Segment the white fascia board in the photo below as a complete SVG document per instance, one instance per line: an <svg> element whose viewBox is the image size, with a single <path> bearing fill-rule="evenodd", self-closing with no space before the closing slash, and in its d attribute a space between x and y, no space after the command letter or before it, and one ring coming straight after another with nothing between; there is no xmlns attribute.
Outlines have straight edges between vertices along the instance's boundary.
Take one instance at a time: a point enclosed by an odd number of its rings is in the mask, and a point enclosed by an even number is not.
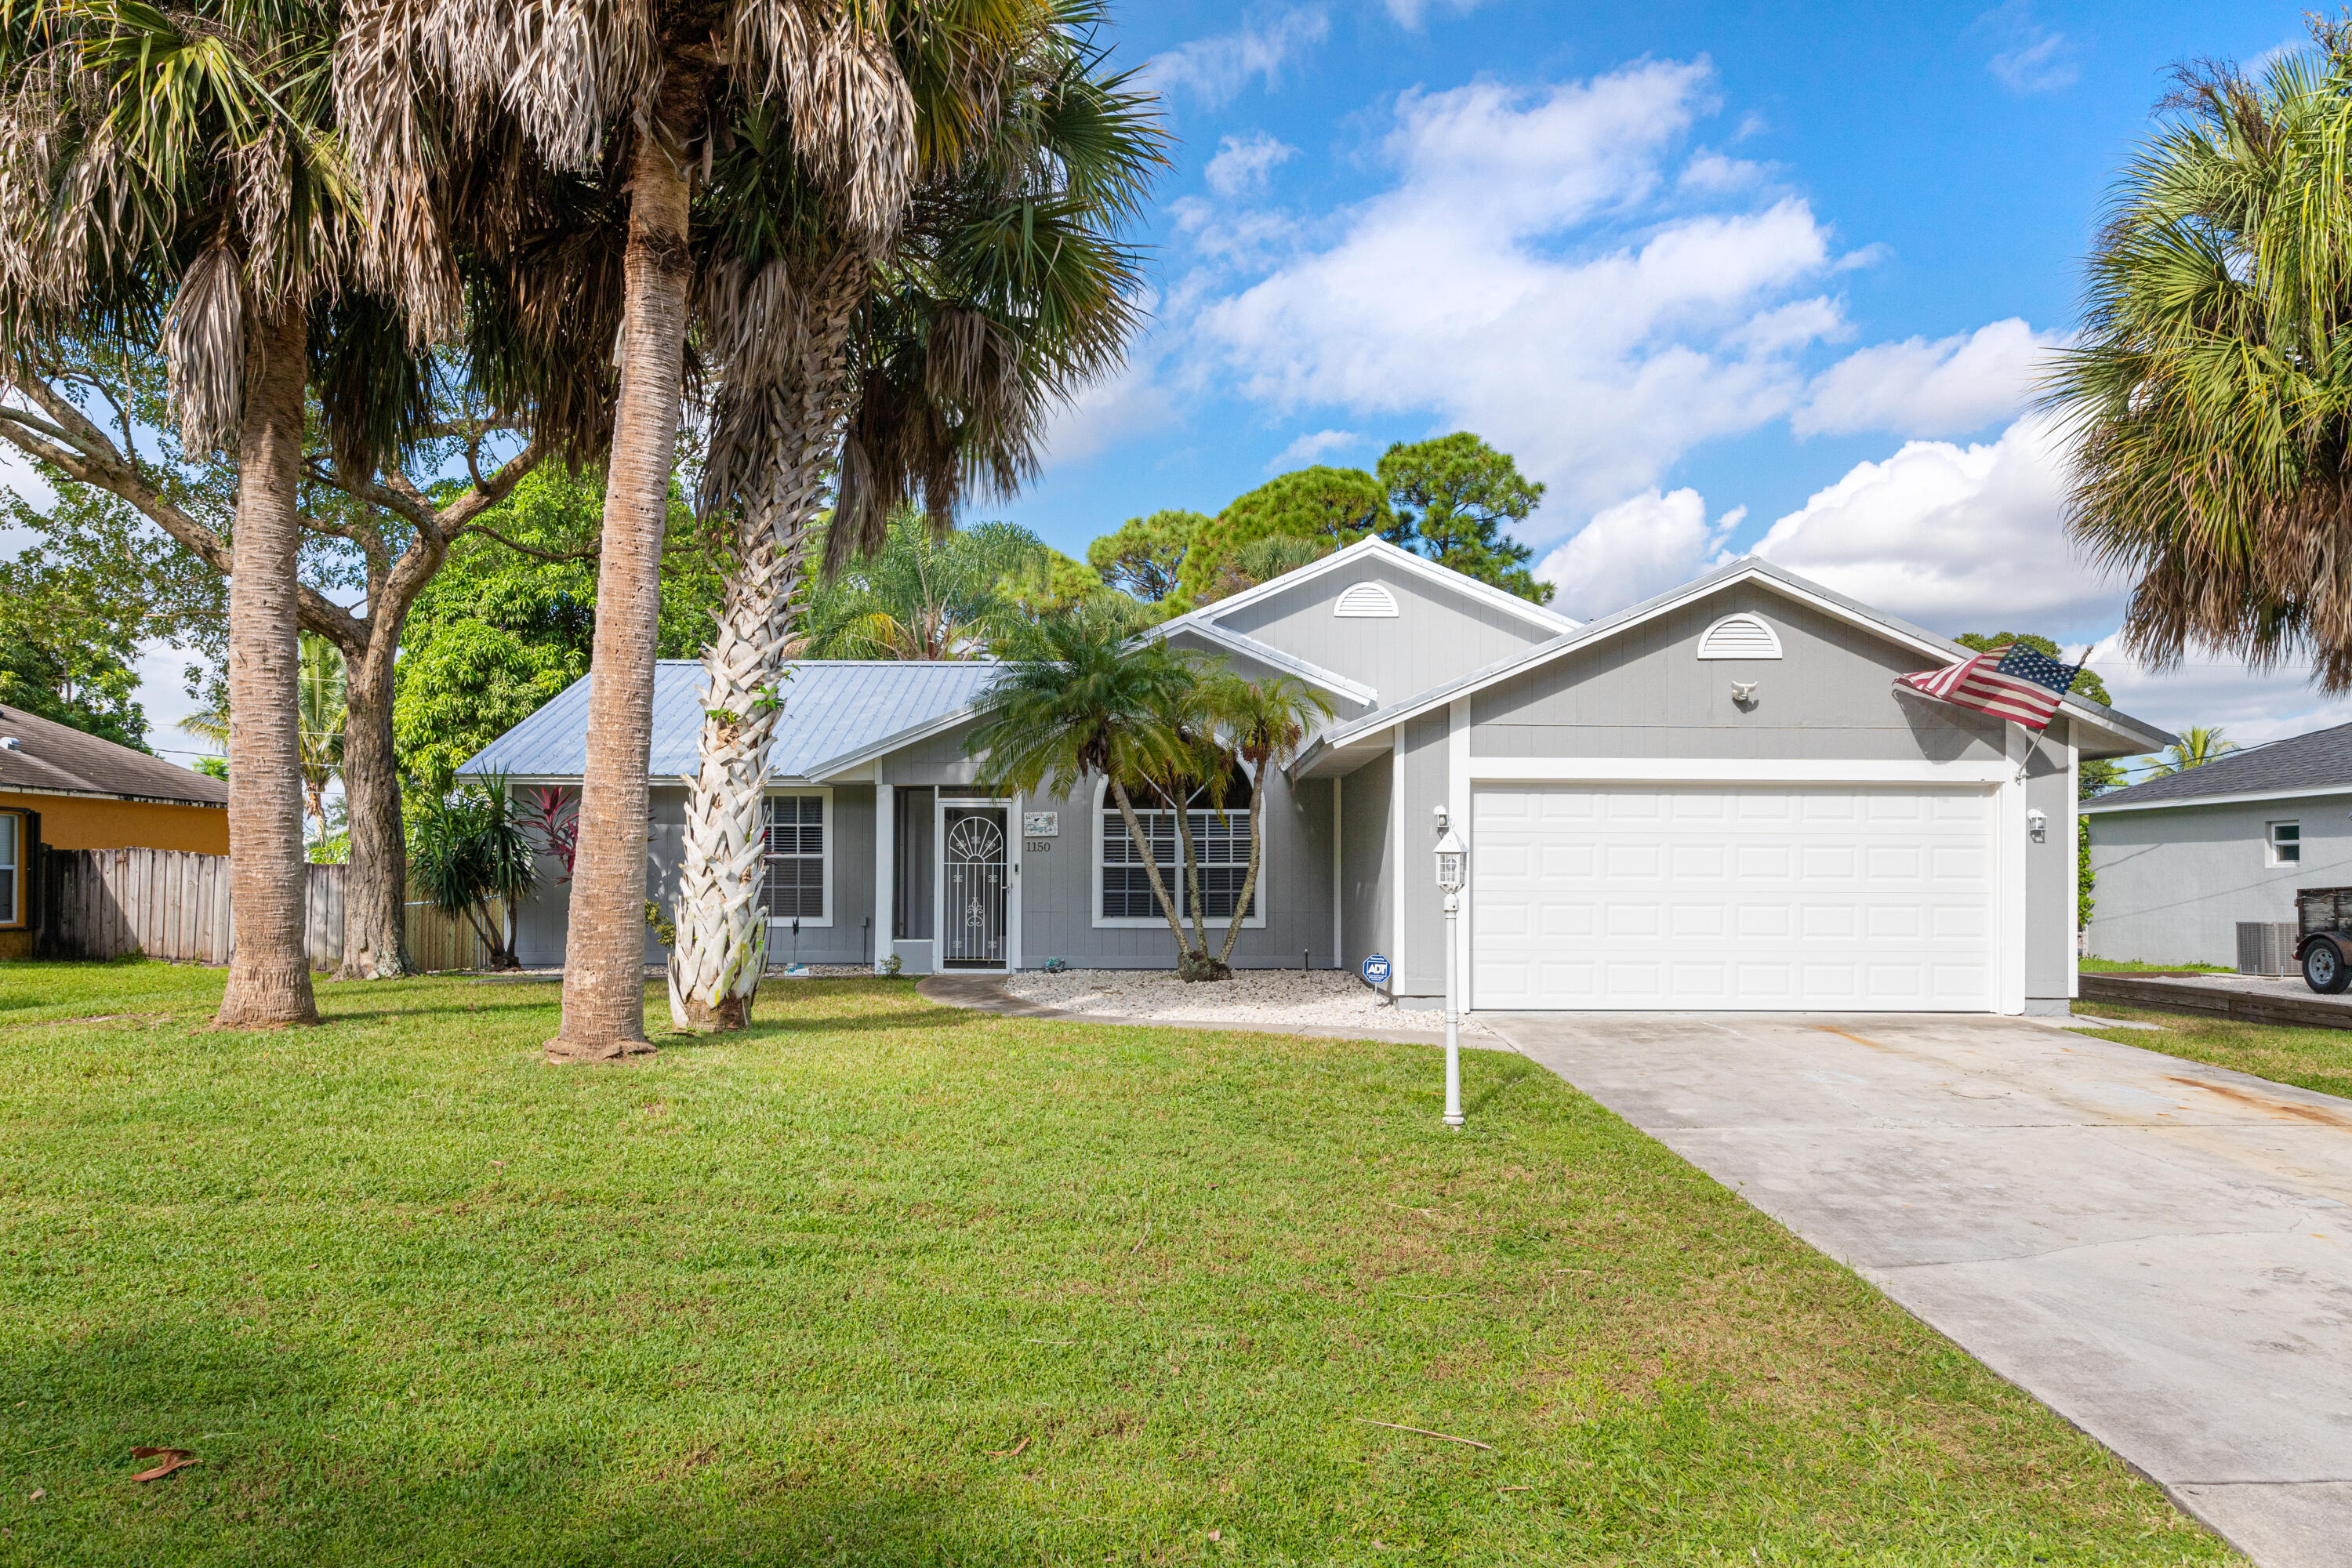
<svg viewBox="0 0 2352 1568"><path fill-rule="evenodd" d="M1979 787L2011 783L2017 768L2009 762L1940 763L1918 761L1630 758L1513 758L1473 755L1465 766L1471 782L1482 784L1839 784L1861 785L1925 784Z"/></svg>
<svg viewBox="0 0 2352 1568"><path fill-rule="evenodd" d="M1370 534L1319 560L1191 612L1167 624L1212 620L1370 557L1388 562L1440 586L1506 610L1555 632L1574 629L1580 623L1503 590L1438 564Z"/></svg>
<svg viewBox="0 0 2352 1568"><path fill-rule="evenodd" d="M1350 772L1373 757L1393 750L1396 734L1392 727L1357 734L1342 746L1328 746L1320 737L1310 742L1285 773L1295 783L1302 779L1320 776L1323 764L1334 758L1354 756L1360 759L1345 771Z"/></svg>
<svg viewBox="0 0 2352 1568"><path fill-rule="evenodd" d="M1395 706L1366 715L1333 731L1343 744L1358 730L1405 722L1561 656L1596 645L1728 587L1756 583L1846 623L1865 628L1931 658L1947 661L1969 656L1966 648L1841 601L1759 562L1750 560L1694 582L1614 617L1593 622ZM2109 720L2064 700L2060 711L2105 731L2114 729Z"/></svg>
<svg viewBox="0 0 2352 1568"><path fill-rule="evenodd" d="M1370 707L1377 704L1378 691L1262 641L1208 621L1181 626L1167 624L1175 630L1192 633L1235 653L1294 675L1312 684Z"/></svg>
<svg viewBox="0 0 2352 1568"><path fill-rule="evenodd" d="M1776 576L1751 566L1737 573L1705 578L1618 617L1588 624L1391 708L1354 721L1368 728L1405 722L1562 655L1597 644L1718 590L1749 581L1769 581L1777 589L1790 586ZM1805 595L1794 595L1844 620L1855 619L1850 609ZM1948 649L1922 648L1942 658Z"/></svg>
<svg viewBox="0 0 2352 1568"><path fill-rule="evenodd" d="M2204 806L2325 799L2352 795L2352 784L2337 788L2301 788L2283 790L2241 792L2163 800L2103 803L2098 797L2081 803L2077 809L2081 815L2092 815L2176 809Z"/></svg>
<svg viewBox="0 0 2352 1568"><path fill-rule="evenodd" d="M976 704L968 704L886 737L865 747L830 758L810 770L812 780L840 780L895 752L945 732L977 716L980 710Z"/></svg>

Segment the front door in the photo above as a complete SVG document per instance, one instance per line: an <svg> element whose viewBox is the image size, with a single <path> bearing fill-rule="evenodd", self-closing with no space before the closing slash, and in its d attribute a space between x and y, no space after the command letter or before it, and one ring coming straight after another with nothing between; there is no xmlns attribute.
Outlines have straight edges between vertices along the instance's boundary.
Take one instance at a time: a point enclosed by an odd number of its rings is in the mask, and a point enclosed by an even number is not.
<svg viewBox="0 0 2352 1568"><path fill-rule="evenodd" d="M1006 964L1008 909L1007 810L1004 806L950 805L942 809L943 900L943 967L1001 968Z"/></svg>

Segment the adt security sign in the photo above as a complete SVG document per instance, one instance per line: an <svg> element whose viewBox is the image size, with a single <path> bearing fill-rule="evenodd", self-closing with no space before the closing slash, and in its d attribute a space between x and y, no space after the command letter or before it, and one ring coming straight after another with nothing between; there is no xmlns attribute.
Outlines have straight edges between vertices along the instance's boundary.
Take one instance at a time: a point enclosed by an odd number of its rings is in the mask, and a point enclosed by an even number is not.
<svg viewBox="0 0 2352 1568"><path fill-rule="evenodd" d="M1391 977L1391 961L1384 955L1373 952L1365 959L1360 967L1361 976L1367 984L1376 987L1386 984Z"/></svg>

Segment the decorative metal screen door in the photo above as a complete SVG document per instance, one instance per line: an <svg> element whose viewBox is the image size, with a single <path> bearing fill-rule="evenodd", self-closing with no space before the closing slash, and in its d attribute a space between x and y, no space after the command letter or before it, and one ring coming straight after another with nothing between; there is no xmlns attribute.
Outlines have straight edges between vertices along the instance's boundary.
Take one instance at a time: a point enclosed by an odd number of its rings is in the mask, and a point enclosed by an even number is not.
<svg viewBox="0 0 2352 1568"><path fill-rule="evenodd" d="M944 913L945 917L943 967L1001 967L1005 963L1008 906L1007 817L1003 807L947 806L943 812Z"/></svg>

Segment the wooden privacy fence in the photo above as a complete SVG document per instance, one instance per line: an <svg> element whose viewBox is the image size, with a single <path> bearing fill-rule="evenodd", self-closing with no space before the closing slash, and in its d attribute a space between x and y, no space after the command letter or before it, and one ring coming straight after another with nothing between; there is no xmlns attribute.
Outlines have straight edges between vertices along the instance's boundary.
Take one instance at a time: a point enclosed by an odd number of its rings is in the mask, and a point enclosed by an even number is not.
<svg viewBox="0 0 2352 1568"><path fill-rule="evenodd" d="M109 959L134 952L155 958L225 965L231 952L229 860L223 857L143 847L93 850L47 850L41 858L40 952L56 956ZM405 933L413 963L425 970L485 968L491 955L467 921L447 917L427 903L410 901L404 910ZM342 865L309 865L304 919L306 950L312 969L328 972L341 963L346 870Z"/></svg>

